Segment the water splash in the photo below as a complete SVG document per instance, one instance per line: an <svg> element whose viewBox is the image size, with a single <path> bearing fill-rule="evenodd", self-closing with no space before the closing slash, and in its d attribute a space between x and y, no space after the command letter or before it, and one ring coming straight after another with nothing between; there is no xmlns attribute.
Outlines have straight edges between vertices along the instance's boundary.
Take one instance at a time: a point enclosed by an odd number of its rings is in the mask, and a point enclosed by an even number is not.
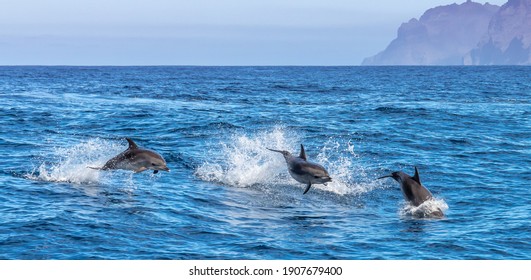
<svg viewBox="0 0 531 280"><path fill-rule="evenodd" d="M88 166L96 167L101 166L110 158L125 149L126 147L110 141L95 138L75 145L70 147L64 147L54 148L51 155L44 156L45 160L40 163L32 172L26 175L28 179L52 182L65 182L77 184L95 184L101 182L104 176L100 171L88 168Z"/></svg>
<svg viewBox="0 0 531 280"><path fill-rule="evenodd" d="M296 142L297 138L287 132L281 128L276 128L268 132L261 132L255 135L237 134L232 135L226 143L220 143L221 149L215 162L208 161L204 163L196 169L195 174L198 178L206 181L217 182L228 185L238 187L248 187L252 185L259 184L265 185L279 183L285 179L278 175L285 171L285 164L283 159L276 154L266 149L266 147L272 148L285 147L290 147L289 142ZM210 152L216 154L215 150Z"/></svg>
<svg viewBox="0 0 531 280"><path fill-rule="evenodd" d="M434 217L433 213L441 210L444 214L448 210L448 206L444 199L437 198L433 198L426 201L418 206L414 206L409 203L405 202L403 206L400 209L400 215L405 217L426 218Z"/></svg>
<svg viewBox="0 0 531 280"><path fill-rule="evenodd" d="M236 187L247 187L255 185L262 185L271 186L288 184L302 188L306 187L291 178L286 169L286 163L282 156L266 149L270 148L282 150L287 149L297 155L299 151L300 139L294 132L281 127L276 127L271 130L259 132L254 134L236 133L220 144L221 149L217 151L210 151L213 161L206 161L195 170L195 175L203 181L215 182ZM306 148L306 152L310 160L323 165L329 172L334 181L325 185L316 184L311 187L340 195L353 194L360 194L369 191L380 185L369 179L365 169L358 161L359 157L354 151L354 147L350 141L345 142L340 139L329 138L313 160L311 155L318 151L312 151Z"/></svg>
<svg viewBox="0 0 531 280"><path fill-rule="evenodd" d="M316 161L323 165L329 172L333 180L328 186L317 186L317 188L328 190L341 195L348 194L360 194L368 192L382 185L371 177L366 167L360 162L360 156L354 150L354 145L350 140L346 140L342 138L338 138L330 137L324 144L316 158Z"/></svg>

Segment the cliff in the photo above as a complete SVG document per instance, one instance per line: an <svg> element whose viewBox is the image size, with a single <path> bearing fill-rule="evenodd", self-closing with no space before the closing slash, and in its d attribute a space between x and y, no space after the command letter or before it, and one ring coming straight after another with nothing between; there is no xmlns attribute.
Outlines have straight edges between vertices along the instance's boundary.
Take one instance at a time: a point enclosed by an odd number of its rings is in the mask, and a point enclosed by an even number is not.
<svg viewBox="0 0 531 280"><path fill-rule="evenodd" d="M501 65L505 64L518 65L531 65L531 0L509 0L506 4L505 3L493 17L489 24L487 33L475 48L465 55L464 60L465 65Z"/></svg>
<svg viewBox="0 0 531 280"><path fill-rule="evenodd" d="M474 3L471 0L459 5L455 4L428 9L419 19L412 19L408 22L402 24L398 30L397 38L393 40L385 50L372 57L366 58L361 65L462 65L464 55L470 54L469 62L480 61L484 51L469 53L472 49L478 46L478 42L483 39L489 27L489 23L500 7L495 5Z"/></svg>

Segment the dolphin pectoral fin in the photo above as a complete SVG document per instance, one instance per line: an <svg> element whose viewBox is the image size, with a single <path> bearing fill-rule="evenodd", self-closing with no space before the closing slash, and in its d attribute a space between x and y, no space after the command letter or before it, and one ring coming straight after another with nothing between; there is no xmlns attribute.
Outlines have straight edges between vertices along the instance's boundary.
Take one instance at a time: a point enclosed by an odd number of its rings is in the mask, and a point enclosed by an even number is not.
<svg viewBox="0 0 531 280"><path fill-rule="evenodd" d="M141 167L139 168L135 170L134 169L134 173L139 173L148 169L145 167Z"/></svg>
<svg viewBox="0 0 531 280"><path fill-rule="evenodd" d="M153 173L153 174L157 174L158 172L158 170L154 170Z"/></svg>
<svg viewBox="0 0 531 280"><path fill-rule="evenodd" d="M309 182L304 192L302 193L305 194L309 191L309 190L311 186L311 182L310 184Z"/></svg>

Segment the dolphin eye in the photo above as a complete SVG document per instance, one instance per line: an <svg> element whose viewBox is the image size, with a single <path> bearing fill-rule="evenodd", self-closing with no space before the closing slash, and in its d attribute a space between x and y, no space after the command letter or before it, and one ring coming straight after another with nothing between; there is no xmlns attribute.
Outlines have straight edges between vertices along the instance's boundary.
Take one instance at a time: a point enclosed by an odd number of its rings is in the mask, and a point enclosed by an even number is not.
<svg viewBox="0 0 531 280"><path fill-rule="evenodd" d="M152 166L156 166L156 164L154 163L152 163Z"/></svg>

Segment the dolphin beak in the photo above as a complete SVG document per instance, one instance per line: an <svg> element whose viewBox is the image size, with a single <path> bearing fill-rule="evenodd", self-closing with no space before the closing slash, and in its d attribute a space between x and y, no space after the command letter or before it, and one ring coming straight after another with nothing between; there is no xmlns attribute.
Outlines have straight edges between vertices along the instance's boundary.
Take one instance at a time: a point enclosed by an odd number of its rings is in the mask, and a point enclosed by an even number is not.
<svg viewBox="0 0 531 280"><path fill-rule="evenodd" d="M391 175L385 175L387 176L383 176L376 179L390 178L393 178L393 176Z"/></svg>
<svg viewBox="0 0 531 280"><path fill-rule="evenodd" d="M171 170L167 167L164 167L162 170L169 172Z"/></svg>
<svg viewBox="0 0 531 280"><path fill-rule="evenodd" d="M281 151L268 148L265 148L271 151L277 152L280 153L284 153Z"/></svg>

